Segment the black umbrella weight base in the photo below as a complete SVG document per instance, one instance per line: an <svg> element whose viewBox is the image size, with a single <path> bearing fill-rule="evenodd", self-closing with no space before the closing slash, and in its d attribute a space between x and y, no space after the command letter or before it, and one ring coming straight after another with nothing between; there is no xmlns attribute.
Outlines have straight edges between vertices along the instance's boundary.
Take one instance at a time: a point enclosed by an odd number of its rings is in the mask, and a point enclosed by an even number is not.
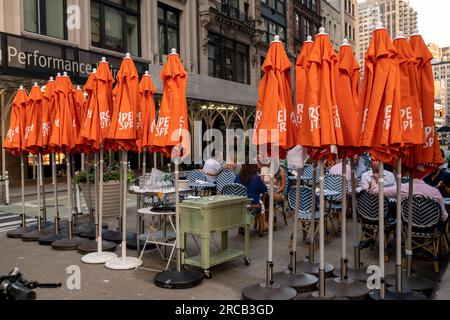
<svg viewBox="0 0 450 320"><path fill-rule="evenodd" d="M258 300L262 301L263 300L276 300L280 301L285 300L293 300L298 294L296 290L292 288L288 287L283 287L276 283L273 284L272 287L267 287L265 283L252 285L247 287L242 290L242 298L245 300L254 300L252 301Z"/></svg>
<svg viewBox="0 0 450 320"><path fill-rule="evenodd" d="M367 274L367 270L362 268L358 269L347 268L347 272L348 278L353 280L356 281L367 283L367 280L369 276L369 274ZM341 270L342 269L338 268L334 271L334 276L336 277L340 277L341 275Z"/></svg>
<svg viewBox="0 0 450 320"><path fill-rule="evenodd" d="M204 278L204 273L199 270L191 270L183 268L182 267L181 271L173 270L161 272L156 274L154 280L154 284L158 287L168 289L187 289L195 287L201 284Z"/></svg>
<svg viewBox="0 0 450 320"><path fill-rule="evenodd" d="M92 241L85 242L79 245L77 249L79 253L83 255L96 252L98 251L98 242L95 240L90 240ZM102 250L106 252L115 252L117 247L116 243L106 241L102 241Z"/></svg>
<svg viewBox="0 0 450 320"><path fill-rule="evenodd" d="M103 233L103 239L106 241L114 242L114 243L118 244L122 243L122 233L117 231L107 230L109 231L107 231Z"/></svg>
<svg viewBox="0 0 450 320"><path fill-rule="evenodd" d="M25 242L38 242L39 240L39 239L52 233L53 229L43 229L40 231L36 230L29 233L23 235L21 239Z"/></svg>
<svg viewBox="0 0 450 320"><path fill-rule="evenodd" d="M52 243L52 249L56 251L70 251L77 250L78 246L85 242L89 242L87 241L89 240L75 237L71 239L66 238L61 240L58 240Z"/></svg>
<svg viewBox="0 0 450 320"><path fill-rule="evenodd" d="M38 241L39 245L47 246L51 246L53 242L67 238L65 233L59 233L57 234L52 234L41 237Z"/></svg>
<svg viewBox="0 0 450 320"><path fill-rule="evenodd" d="M388 288L385 292L385 296L384 300L390 301L419 300L429 300L429 298L423 294L417 292L411 291L404 292L400 293L396 292L395 288ZM381 300L379 290L372 290L369 294L369 299L377 301Z"/></svg>
<svg viewBox="0 0 450 320"><path fill-rule="evenodd" d="M364 283L350 279L345 280L340 277L333 279L326 279L326 288L329 293L337 297L342 297L347 298L351 300L364 300L367 296L369 294L369 290L366 283Z"/></svg>
<svg viewBox="0 0 450 320"><path fill-rule="evenodd" d="M300 273L304 273L311 274L317 277L318 277L320 264L319 263L302 260L297 262L297 272ZM335 268L334 266L328 263L325 263L325 278L329 278L333 277L333 275Z"/></svg>
<svg viewBox="0 0 450 320"><path fill-rule="evenodd" d="M429 279L413 275L410 277L408 277L406 272L402 272L402 287L404 290L420 292L426 293L430 293L435 288L436 284L435 282ZM388 286L395 287L396 283L396 278L395 274L390 274L385 277L385 281Z"/></svg>
<svg viewBox="0 0 450 320"><path fill-rule="evenodd" d="M298 292L307 292L315 290L318 282L318 278L313 275L305 273L298 273L294 274L289 269L284 271L280 272L274 274L274 278L279 285L283 287L289 287L294 289Z"/></svg>
<svg viewBox="0 0 450 320"><path fill-rule="evenodd" d="M13 239L18 239L22 238L23 235L31 232L37 229L33 225L33 227L21 228L22 227L7 232L7 237Z"/></svg>
<svg viewBox="0 0 450 320"><path fill-rule="evenodd" d="M134 233L130 232L128 233L127 234L127 249L135 251L137 251L138 248L137 243L137 233ZM152 244L148 243L145 247L145 251L153 250L157 248L155 244ZM141 251L144 247L146 241L144 239L140 239L139 242L139 248Z"/></svg>
<svg viewBox="0 0 450 320"><path fill-rule="evenodd" d="M323 296L320 295L319 291L316 291L312 292L309 298L309 300L335 300L337 299L335 295L334 295L329 292L325 292L325 295Z"/></svg>

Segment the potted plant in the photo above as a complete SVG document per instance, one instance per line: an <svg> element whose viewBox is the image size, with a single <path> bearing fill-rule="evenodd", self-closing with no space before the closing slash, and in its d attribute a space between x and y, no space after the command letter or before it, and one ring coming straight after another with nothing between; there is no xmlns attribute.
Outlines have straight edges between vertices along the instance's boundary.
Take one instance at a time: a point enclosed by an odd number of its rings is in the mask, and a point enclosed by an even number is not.
<svg viewBox="0 0 450 320"><path fill-rule="evenodd" d="M106 155L103 170L103 194L102 198L103 210L103 216L110 217L115 217L119 216L120 198L120 166L118 162L112 161L111 162ZM87 166L86 170L77 172L75 177L77 185L79 184L84 198L88 207L95 208L95 190L99 189L95 185L95 172L94 163L92 162ZM130 172L128 176L128 182L133 178Z"/></svg>

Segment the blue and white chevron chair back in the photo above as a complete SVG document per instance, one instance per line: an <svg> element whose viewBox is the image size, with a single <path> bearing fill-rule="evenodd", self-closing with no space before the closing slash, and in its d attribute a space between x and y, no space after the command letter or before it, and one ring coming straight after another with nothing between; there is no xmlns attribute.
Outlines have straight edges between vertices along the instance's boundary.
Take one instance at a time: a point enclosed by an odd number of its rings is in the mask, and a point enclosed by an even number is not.
<svg viewBox="0 0 450 320"><path fill-rule="evenodd" d="M227 185L234 183L234 182L236 178L236 174L233 172L229 170L224 170L218 175L216 183L217 188L217 192L222 193L224 187Z"/></svg>
<svg viewBox="0 0 450 320"><path fill-rule="evenodd" d="M312 201L313 193L311 188L305 187L300 187L300 196L299 201L300 199L299 208L299 215L302 214L310 214L312 209ZM296 195L297 191L296 187L293 187L289 192L288 197L288 201L289 207L293 210L295 210L296 200Z"/></svg>
<svg viewBox="0 0 450 320"><path fill-rule="evenodd" d="M342 199L342 180L343 182L342 176L338 175L330 174L325 176L324 185L325 190L328 190L335 191L339 192L339 195L335 196L333 196L332 200L335 201L341 201Z"/></svg>
<svg viewBox="0 0 450 320"><path fill-rule="evenodd" d="M236 183L232 183L224 186L222 190L222 194L227 195L238 196L247 197L247 189L243 185Z"/></svg>
<svg viewBox="0 0 450 320"><path fill-rule="evenodd" d="M195 184L197 180L204 181L206 181L206 176L202 171L198 170L194 170L194 171L189 172L187 176L187 181L188 179L189 184Z"/></svg>
<svg viewBox="0 0 450 320"><path fill-rule="evenodd" d="M366 191L359 195L356 202L357 211L358 215L366 221L377 223L379 218L378 207L379 209L379 200L378 195L371 194L371 193ZM389 209L388 201L385 197L384 202L384 217L386 217L388 213Z"/></svg>
<svg viewBox="0 0 450 320"><path fill-rule="evenodd" d="M442 211L440 206L436 199L430 197L419 195L414 195L413 198L412 214L412 218L413 228L417 228L424 229L435 227L439 223L441 216ZM408 207L408 199L404 199L402 202L402 219L404 223L408 223L409 212Z"/></svg>

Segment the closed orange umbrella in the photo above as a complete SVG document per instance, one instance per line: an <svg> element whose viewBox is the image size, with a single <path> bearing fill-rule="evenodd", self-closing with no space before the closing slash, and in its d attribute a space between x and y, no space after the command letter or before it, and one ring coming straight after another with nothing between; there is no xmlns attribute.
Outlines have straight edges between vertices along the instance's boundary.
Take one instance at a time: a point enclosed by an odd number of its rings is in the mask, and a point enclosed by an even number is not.
<svg viewBox="0 0 450 320"><path fill-rule="evenodd" d="M50 141L50 149L52 153L68 153L75 147L75 137L73 136L76 129L76 123L74 120L74 112L76 103L73 85L69 77L66 73L62 76L57 76L55 83L55 102L54 121L51 132Z"/></svg>
<svg viewBox="0 0 450 320"><path fill-rule="evenodd" d="M259 98L256 111L254 128L255 132L253 142L258 146L267 145L270 153L271 145L275 145L279 147L280 158L284 158L288 150L294 147L297 143L297 134L298 128L292 100L292 91L290 73L290 69L291 65L283 44L279 41L273 41L268 52L262 68L265 74L260 83L259 88Z"/></svg>
<svg viewBox="0 0 450 320"><path fill-rule="evenodd" d="M44 91L42 103L41 122L41 126L40 133L38 136L38 143L42 148L42 153L47 153L49 148L49 143L54 114L53 106L54 104L54 91L55 83L52 77L49 81L48 81Z"/></svg>
<svg viewBox="0 0 450 320"><path fill-rule="evenodd" d="M183 157L190 155L190 142L187 136L188 130L187 104L186 95L186 89L188 77L187 73L182 64L179 56L174 49L169 56L167 62L163 68L160 75L164 85L162 101L160 107L154 135L153 150L161 153L168 157L172 157L172 152L175 146L181 145L183 149Z"/></svg>
<svg viewBox="0 0 450 320"><path fill-rule="evenodd" d="M399 157L398 151L402 143L401 116L401 99L399 75L399 67L396 60L398 54L390 38L386 29L380 27L373 32L373 39L366 55L363 89L362 94L363 115L361 147L369 148L372 155L383 162L392 162Z"/></svg>
<svg viewBox="0 0 450 320"><path fill-rule="evenodd" d="M348 41L344 41L344 44L340 47L337 82L340 89L336 90L343 136L343 145L339 149L340 158L349 157L360 152L360 144L362 113L359 100L360 86L360 66L356 60L351 47L348 43Z"/></svg>
<svg viewBox="0 0 450 320"><path fill-rule="evenodd" d="M321 159L328 156L332 153L337 153L336 145L343 145L343 136L340 116L337 102L336 87L336 80L338 72L338 58L332 47L329 37L322 28L322 32L317 35L312 49L307 61L306 78L306 101L307 113L305 127L299 139L301 145L309 148L311 156L316 159Z"/></svg>
<svg viewBox="0 0 450 320"><path fill-rule="evenodd" d="M24 135L25 143L25 148L29 153L34 154L39 154L41 146L38 145L39 143L38 139L41 128L42 109L43 99L41 88L36 83L31 90L28 98L28 102L26 110L26 120L25 137Z"/></svg>
<svg viewBox="0 0 450 320"><path fill-rule="evenodd" d="M137 149L136 142L138 138L138 127L137 129L138 114L140 109L139 80L138 72L130 55L127 55L123 60L121 67L117 75L117 83L113 91L114 100L110 126L107 137L113 150L125 150L129 151Z"/></svg>
<svg viewBox="0 0 450 320"><path fill-rule="evenodd" d="M141 139L139 139L137 143L139 152L142 152L144 148L147 148L147 152L151 151L151 147L154 143L153 144L154 133L156 126L156 114L154 100L154 96L156 89L153 83L152 79L147 71L141 81L140 85L141 105L140 103L141 115L141 125L142 130Z"/></svg>
<svg viewBox="0 0 450 320"><path fill-rule="evenodd" d="M305 130L309 128L303 125L303 119L306 115L304 114L305 110L304 105L305 107L306 83L306 68L307 60L311 51L313 44L312 37L310 35L304 43L301 51L297 59L296 64L296 106L295 111L297 120L297 124L300 130ZM300 133L297 137L301 137Z"/></svg>
<svg viewBox="0 0 450 320"><path fill-rule="evenodd" d="M427 169L420 174L422 176L426 175L432 168L443 164L444 160L441 155L439 142L434 119L434 77L431 64L433 58L424 41L420 35L414 35L410 37L409 43L416 59L416 68L417 83L419 95L418 95L423 121L424 138L425 142L423 147L416 148L415 153L416 164L431 167Z"/></svg>
<svg viewBox="0 0 450 320"><path fill-rule="evenodd" d="M12 103L9 129L7 133L3 144L3 148L12 154L16 156L22 154L25 150L25 143L24 139L26 122L26 107L28 103L28 96L25 90L21 87L17 92L15 97Z"/></svg>

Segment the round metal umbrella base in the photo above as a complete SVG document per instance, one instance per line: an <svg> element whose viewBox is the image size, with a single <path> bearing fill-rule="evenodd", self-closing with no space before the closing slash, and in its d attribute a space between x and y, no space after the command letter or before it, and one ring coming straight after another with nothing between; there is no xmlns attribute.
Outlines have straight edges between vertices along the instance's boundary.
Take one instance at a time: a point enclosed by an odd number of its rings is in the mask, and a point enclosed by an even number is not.
<svg viewBox="0 0 450 320"><path fill-rule="evenodd" d="M79 253L84 255L86 254L93 253L98 251L98 243L95 239L90 241L86 242L79 245L77 249ZM102 241L102 251L109 252L114 252L118 246L114 243L105 241Z"/></svg>
<svg viewBox="0 0 450 320"><path fill-rule="evenodd" d="M97 231L95 229L91 229L91 230L79 233L79 237L84 238L86 238L90 240L94 240L96 239Z"/></svg>
<svg viewBox="0 0 450 320"><path fill-rule="evenodd" d="M104 264L109 261L116 259L117 259L118 256L114 253L110 252L103 252L101 253L95 252L86 255L81 258L81 262L88 264Z"/></svg>
<svg viewBox="0 0 450 320"><path fill-rule="evenodd" d="M289 287L294 289L298 292L307 292L315 290L318 282L318 278L316 276L305 273L298 273L294 274L289 269L284 271L280 272L274 274L274 278L279 285L283 287Z"/></svg>
<svg viewBox="0 0 450 320"><path fill-rule="evenodd" d="M122 241L122 233L117 231L107 230L109 231L107 231L103 233L103 239L107 241L113 242L117 244L120 244Z"/></svg>
<svg viewBox="0 0 450 320"><path fill-rule="evenodd" d="M327 292L337 297L344 297L353 300L364 300L369 293L369 289L367 288L367 284L357 281L350 279L344 280L339 277L334 279L327 279L325 285Z"/></svg>
<svg viewBox="0 0 450 320"><path fill-rule="evenodd" d="M348 298L336 296L333 296L329 294L328 295L326 294L325 298L317 298L318 294L318 292L313 296L312 294L308 293L301 293L293 300L307 300L305 301L312 300L349 300Z"/></svg>
<svg viewBox="0 0 450 320"><path fill-rule="evenodd" d="M39 238L38 242L40 245L47 246L51 246L53 242L58 241L56 240L61 240L66 238L66 234L62 233L57 233L59 234L53 234L47 235L43 237Z"/></svg>
<svg viewBox="0 0 450 320"><path fill-rule="evenodd" d="M322 298L322 295L321 297L319 291L315 291L311 293L309 300L336 300L336 296L328 292L325 292L325 294Z"/></svg>
<svg viewBox="0 0 450 320"><path fill-rule="evenodd" d="M119 257L105 263L105 267L108 269L115 270L130 270L135 269L139 267L143 264L143 261L133 257Z"/></svg>
<svg viewBox="0 0 450 320"><path fill-rule="evenodd" d="M298 261L297 264L297 270L300 274L301 272L311 274L317 277L319 274L319 270L320 264L318 263L306 261ZM325 269L324 267L325 273L325 277L328 278L333 277L333 273L335 269L335 267L329 263L325 263Z"/></svg>
<svg viewBox="0 0 450 320"><path fill-rule="evenodd" d="M354 280L354 281L358 281L366 283L368 278L369 274L367 274L366 270L362 269L363 268L357 269L355 269L347 268L347 272L348 278ZM334 271L334 276L336 277L340 277L341 275L341 270L342 269L338 268Z"/></svg>
<svg viewBox="0 0 450 320"><path fill-rule="evenodd" d="M37 227L33 227L21 228L21 227L14 230L12 230L7 233L7 237L10 238L14 239L18 239L22 238L23 235L31 232L37 229L35 228Z"/></svg>
<svg viewBox="0 0 450 320"><path fill-rule="evenodd" d="M54 230L52 229L43 229L40 231L33 231L22 236L22 241L27 242L35 242L39 241L39 239L50 234Z"/></svg>
<svg viewBox="0 0 450 320"><path fill-rule="evenodd" d="M242 295L243 299L248 300L291 300L295 298L298 294L296 290L292 288L288 287L281 287L279 284L275 283L271 287L267 287L265 282L260 284L252 285L247 287L242 290Z"/></svg>
<svg viewBox="0 0 450 320"><path fill-rule="evenodd" d="M71 239L66 238L64 239L58 240L52 243L52 249L58 251L68 251L77 250L78 246L84 242L88 241L87 239L77 238L76 237Z"/></svg>
<svg viewBox="0 0 450 320"><path fill-rule="evenodd" d="M136 251L138 246L137 245L137 234L135 233L128 233L127 236L127 249ZM150 244L148 243L145 247L145 251L153 250L156 249L156 245L154 244ZM142 239L139 240L139 245L141 251L143 249L146 241Z"/></svg>
<svg viewBox="0 0 450 320"><path fill-rule="evenodd" d="M423 294L421 294L417 292L411 291L401 293L397 293L392 287L393 290L389 290L389 289L385 291L385 299L383 300L393 300L391 301L400 300L430 300ZM372 290L369 294L370 299L373 300L377 301L381 300L379 290Z"/></svg>
<svg viewBox="0 0 450 320"><path fill-rule="evenodd" d="M402 271L402 286L403 290L407 290L423 292L431 292L437 284L435 282L429 279L421 277L414 276L408 277L406 273ZM396 278L395 274L385 276L385 281L387 285L395 287L396 283Z"/></svg>
<svg viewBox="0 0 450 320"><path fill-rule="evenodd" d="M93 227L89 225L80 225L82 226L77 226L74 228L73 229L73 234L79 236L84 233L89 233L93 232L95 235L95 226ZM66 227L65 229L67 230Z"/></svg>
<svg viewBox="0 0 450 320"><path fill-rule="evenodd" d="M154 284L160 288L171 289L187 289L195 287L199 285L203 281L204 277L204 273L199 270L192 270L183 268L179 271L175 270L170 270L162 272L157 273L154 278Z"/></svg>

